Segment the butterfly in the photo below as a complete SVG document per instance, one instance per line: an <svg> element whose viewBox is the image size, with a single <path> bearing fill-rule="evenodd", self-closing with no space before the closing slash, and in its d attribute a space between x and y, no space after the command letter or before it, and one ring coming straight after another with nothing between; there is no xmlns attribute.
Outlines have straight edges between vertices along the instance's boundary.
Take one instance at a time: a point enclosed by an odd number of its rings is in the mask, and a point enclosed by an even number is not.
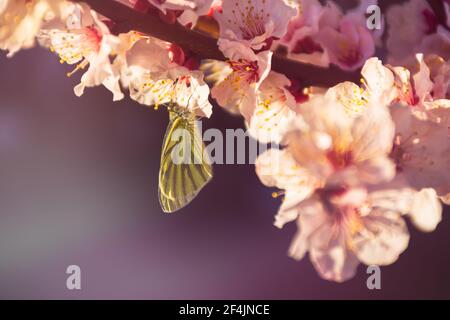
<svg viewBox="0 0 450 320"><path fill-rule="evenodd" d="M171 103L167 108L169 112L170 121L165 134L162 148L159 175L159 189L158 187L159 200L162 210L166 213L171 213L183 208L191 202L198 194L205 185L212 179L213 173L210 159L204 151L205 147L203 142L201 133L197 125L197 118L194 114L175 104Z"/></svg>

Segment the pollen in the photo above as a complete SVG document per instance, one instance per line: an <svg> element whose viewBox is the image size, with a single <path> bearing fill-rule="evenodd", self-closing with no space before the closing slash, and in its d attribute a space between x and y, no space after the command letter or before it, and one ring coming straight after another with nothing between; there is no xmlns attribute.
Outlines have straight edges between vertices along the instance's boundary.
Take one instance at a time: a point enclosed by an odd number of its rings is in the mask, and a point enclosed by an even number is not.
<svg viewBox="0 0 450 320"><path fill-rule="evenodd" d="M258 67L258 63L255 61L251 61L242 59L235 61L227 61L233 71L235 76L234 81L239 82L243 79L249 83L255 83L259 81Z"/></svg>
<svg viewBox="0 0 450 320"><path fill-rule="evenodd" d="M233 25L241 32L242 38L246 40L250 40L262 35L266 32L265 27L266 20L269 14L266 10L266 0L259 1L253 4L251 0L245 1L234 1L234 8L231 12L235 19L228 19L228 23Z"/></svg>
<svg viewBox="0 0 450 320"><path fill-rule="evenodd" d="M280 197L284 195L285 195L285 191L279 191L277 192L272 192L272 196L271 194L272 198L274 198L275 199Z"/></svg>

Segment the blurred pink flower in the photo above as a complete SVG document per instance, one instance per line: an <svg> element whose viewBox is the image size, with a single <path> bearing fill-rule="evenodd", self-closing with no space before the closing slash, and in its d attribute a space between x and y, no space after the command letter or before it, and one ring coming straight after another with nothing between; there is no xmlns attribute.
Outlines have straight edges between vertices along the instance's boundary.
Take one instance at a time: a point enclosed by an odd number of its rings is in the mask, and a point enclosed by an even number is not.
<svg viewBox="0 0 450 320"><path fill-rule="evenodd" d="M329 66L329 57L327 52L317 41L317 36L320 28L329 25L336 28L340 17L340 11L333 3L327 6L323 6L316 0L303 0L299 2L299 11L297 16L289 23L286 35L279 42L287 47L289 58L305 63L309 63L325 67Z"/></svg>
<svg viewBox="0 0 450 320"><path fill-rule="evenodd" d="M350 117L345 111L344 107L327 97L315 96L310 101L303 104L300 113L286 130L282 143L286 147L282 153L285 164L277 160L263 161L268 156L261 155L257 163L257 172L263 182L268 181L270 175L280 171L279 167L295 167L294 172L303 172L298 181L308 181L307 186L309 191L323 186L352 188L357 187L363 189L373 184L389 181L394 177L395 171L394 164L388 157L393 145L394 126L386 106L376 106L370 105L358 116ZM280 211L276 218L279 227L296 218L292 211L304 198L296 196L297 192L290 192L291 185L283 185L287 195L294 194L294 198L286 197L286 201L289 205L287 210ZM269 181L278 181L275 176ZM275 166L268 171L267 166ZM305 196L309 192L300 192ZM305 175L312 178L303 179ZM299 190L295 184L294 191ZM264 161L269 164L263 166ZM265 168L264 173L261 168Z"/></svg>
<svg viewBox="0 0 450 320"><path fill-rule="evenodd" d="M426 119L439 123L446 124L450 121L446 110L450 110L450 100L446 99L448 89L450 82L449 77L446 73L449 69L448 65L442 61L439 68L435 72L435 77L432 79L431 71L424 59L423 54L417 54L416 57L418 64L418 70L415 74L411 76L410 71L402 67L396 67L392 68L395 78L395 89L396 101L402 104L408 105L417 118Z"/></svg>
<svg viewBox="0 0 450 320"><path fill-rule="evenodd" d="M369 5L376 4L377 0L370 0L362 1L359 6L346 14L333 2L328 2L324 7L316 0L304 0L299 2L299 15L290 22L287 33L280 42L288 47L288 57L305 63L309 63L325 67L332 63L345 70L354 70L362 66L366 60L374 54L376 41L382 36L383 29L372 32L367 29L365 11Z"/></svg>
<svg viewBox="0 0 450 320"><path fill-rule="evenodd" d="M450 178L450 142L449 129L450 125L450 121L446 121L441 123L433 121L429 119L422 119L418 118L412 109L406 106L392 106L391 113L396 125L396 131L394 148L391 156L395 160L398 174L403 176L407 180L407 184L417 190L427 188L431 188L435 190L438 196L444 196L450 192L450 185L448 182ZM450 117L450 103L448 108L443 108L437 111L446 114L448 120Z"/></svg>
<svg viewBox="0 0 450 320"><path fill-rule="evenodd" d="M314 266L322 278L338 282L346 281L355 275L358 264L361 262L367 265L388 265L394 263L402 252L408 247L409 235L398 204L404 196L401 190L383 190L375 192L369 192L362 188L330 188L326 187L315 192L313 196L299 204L296 209L299 213L297 221L298 230L290 246L289 255L297 260L302 259L307 251Z"/></svg>
<svg viewBox="0 0 450 320"><path fill-rule="evenodd" d="M355 70L362 66L366 60L372 56L375 52L375 43L372 34L367 30L366 26L363 26L356 23L351 19L344 17L340 22L338 30L328 27L323 28L318 35L318 41L328 53L331 62L344 70Z"/></svg>
<svg viewBox="0 0 450 320"><path fill-rule="evenodd" d="M350 117L338 102L326 95L325 97L314 97L308 102L302 105L300 116L284 137L283 142L299 164L320 179L330 184L341 184L352 185L377 183L390 180L394 175L393 166L387 157L392 148L394 132L394 126L386 106L373 104L368 104L364 111L358 115Z"/></svg>
<svg viewBox="0 0 450 320"><path fill-rule="evenodd" d="M22 0L2 0L0 3L0 49L8 51L8 57L12 57L16 52L23 48L29 48L33 47L35 43L35 39L41 28L54 21L63 22L67 17L68 12L73 7L72 3L61 0L38 0L34 1Z"/></svg>
<svg viewBox="0 0 450 320"><path fill-rule="evenodd" d="M281 229L286 223L293 221L298 218L298 213L296 206L311 195L316 189L322 187L322 182L320 181L306 169L302 167L296 162L291 153L287 150L270 149L258 157L255 164L256 168L256 173L263 184L269 187L275 187L284 191L279 194L284 196L282 204L275 218L275 226ZM273 194L276 198L278 193Z"/></svg>
<svg viewBox="0 0 450 320"><path fill-rule="evenodd" d="M441 26L439 26L439 22L432 9L426 1L418 0L410 0L401 4L397 4L390 7L386 15L387 16L388 34L386 45L388 50L388 62L393 65L412 66L415 62L415 54L419 52L426 54L436 54L446 59L450 59L450 32Z"/></svg>

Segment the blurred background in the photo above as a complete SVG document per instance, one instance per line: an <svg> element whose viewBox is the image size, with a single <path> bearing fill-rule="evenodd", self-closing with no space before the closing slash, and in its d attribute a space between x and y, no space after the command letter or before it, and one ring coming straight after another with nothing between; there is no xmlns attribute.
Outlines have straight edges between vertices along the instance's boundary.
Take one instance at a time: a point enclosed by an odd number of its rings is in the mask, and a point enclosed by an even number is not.
<svg viewBox="0 0 450 320"><path fill-rule="evenodd" d="M286 252L296 227L292 223L281 232L271 225L281 200L271 198L271 192L258 181L252 165L215 165L215 178L186 209L171 215L163 214L158 204L157 183L161 144L168 120L166 112L143 107L127 98L114 104L110 92L101 87L86 90L84 97L78 98L73 94L73 86L79 81L80 73L68 79L65 73L72 68L58 64L60 59L44 49L37 48L20 52L11 60L0 52L0 298L63 299L107 298L138 299L411 299L450 299L450 213L447 207L442 223L433 234L418 233L410 226L411 238L409 247L395 264L382 268L382 290L369 291L366 286L367 276L365 266L360 266L357 277L343 284L336 284L320 279L308 259L298 262L288 258ZM222 129L243 127L243 121L216 108L211 120L203 126ZM66 287L66 267L73 264L81 266L81 290L68 291Z"/></svg>

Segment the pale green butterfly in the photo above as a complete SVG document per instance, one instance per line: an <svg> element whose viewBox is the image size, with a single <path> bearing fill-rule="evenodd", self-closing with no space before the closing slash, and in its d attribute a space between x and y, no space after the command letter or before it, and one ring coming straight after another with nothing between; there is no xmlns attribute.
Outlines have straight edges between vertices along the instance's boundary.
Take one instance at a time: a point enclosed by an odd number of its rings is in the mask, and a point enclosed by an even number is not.
<svg viewBox="0 0 450 320"><path fill-rule="evenodd" d="M159 175L159 200L162 210L167 213L172 213L188 205L198 194L203 187L212 179L213 173L210 159L204 151L205 147L203 142L201 133L196 123L197 118L194 114L175 104L170 104L167 106L169 113L170 121L165 134L162 148ZM183 159L179 160L178 150L183 150Z"/></svg>

